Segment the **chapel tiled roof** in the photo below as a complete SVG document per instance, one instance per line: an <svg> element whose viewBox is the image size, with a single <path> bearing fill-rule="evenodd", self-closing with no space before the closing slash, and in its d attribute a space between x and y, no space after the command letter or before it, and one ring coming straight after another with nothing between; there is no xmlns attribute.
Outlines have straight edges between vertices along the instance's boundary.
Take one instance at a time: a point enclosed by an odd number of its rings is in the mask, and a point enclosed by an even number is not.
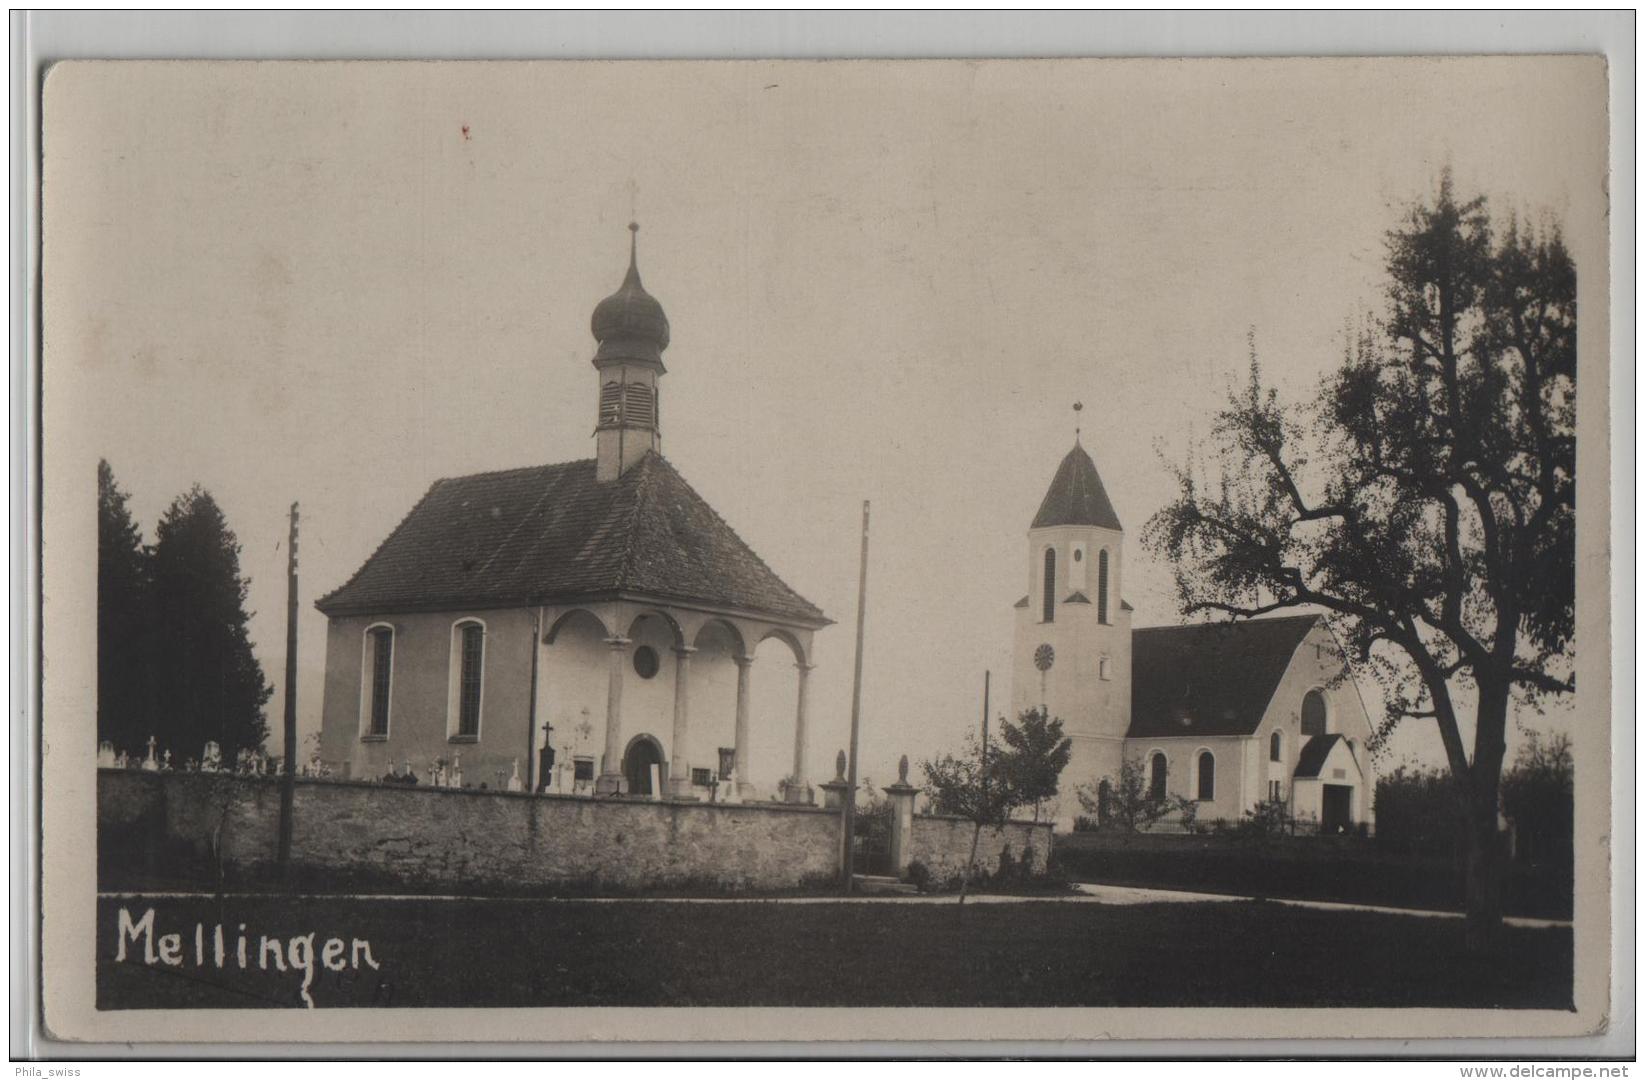
<svg viewBox="0 0 1645 1081"><path fill-rule="evenodd" d="M1089 525L1118 531L1122 529L1116 513L1107 495L1092 459L1077 441L1061 463L1030 528L1039 528L1062 525Z"/></svg>
<svg viewBox="0 0 1645 1081"><path fill-rule="evenodd" d="M821 611L782 581L659 453L649 453L613 482L598 483L593 459L438 480L350 580L315 603L327 616L510 606L575 601L627 593L748 611L816 627L830 622Z"/></svg>
<svg viewBox="0 0 1645 1081"><path fill-rule="evenodd" d="M1297 616L1137 629L1132 638L1132 714L1128 737L1159 737L1250 735L1255 732L1290 661L1308 633L1321 621L1319 615Z"/></svg>
<svg viewBox="0 0 1645 1081"><path fill-rule="evenodd" d="M1312 736L1303 746L1294 775L1297 779L1306 779L1318 777L1328 757L1338 740L1345 739L1341 734L1332 733Z"/></svg>

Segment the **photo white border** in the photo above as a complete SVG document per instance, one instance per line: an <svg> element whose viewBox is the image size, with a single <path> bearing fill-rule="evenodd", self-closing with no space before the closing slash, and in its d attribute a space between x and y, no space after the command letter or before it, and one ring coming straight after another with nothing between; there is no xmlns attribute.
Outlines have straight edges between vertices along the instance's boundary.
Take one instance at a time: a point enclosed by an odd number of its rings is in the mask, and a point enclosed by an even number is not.
<svg viewBox="0 0 1645 1081"><path fill-rule="evenodd" d="M38 389L38 212L39 92L44 66L61 58L530 58L1343 55L1474 53L1604 52L1611 64L1611 519L1613 812L1611 1030L1604 1036L1557 1040L1527 1039L1194 1041L1024 1042L879 1042L919 1024L921 1011L862 1010L867 1042L816 1044L304 1044L302 1054L345 1057L692 1054L808 1056L949 1054L1130 1056L1589 1056L1630 1055L1634 1050L1636 773L1634 588L1636 375L1631 364L1635 334L1635 65L1633 12L1026 14L1001 12L920 14L426 13L208 13L12 12L12 458L11 659L13 719L11 742L12 1054L25 1057L251 1057L291 1053L285 1044L99 1045L57 1043L40 1030L38 941L39 712ZM749 1011L686 1011L707 1028L728 1019L741 1028ZM1193 1030L1198 1011L1172 1011L1178 1025Z"/></svg>

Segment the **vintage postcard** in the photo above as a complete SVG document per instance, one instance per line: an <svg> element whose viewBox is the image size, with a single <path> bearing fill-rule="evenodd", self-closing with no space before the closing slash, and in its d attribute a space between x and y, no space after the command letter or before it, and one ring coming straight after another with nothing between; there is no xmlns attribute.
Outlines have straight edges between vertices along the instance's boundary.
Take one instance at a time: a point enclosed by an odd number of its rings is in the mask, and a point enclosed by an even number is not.
<svg viewBox="0 0 1645 1081"><path fill-rule="evenodd" d="M872 1040L1579 1035L1603 1030L1610 1006L1610 370L1607 66L1596 55L1456 58L854 62L61 62L44 80L41 310L43 1005L51 1035L87 1041Z"/></svg>

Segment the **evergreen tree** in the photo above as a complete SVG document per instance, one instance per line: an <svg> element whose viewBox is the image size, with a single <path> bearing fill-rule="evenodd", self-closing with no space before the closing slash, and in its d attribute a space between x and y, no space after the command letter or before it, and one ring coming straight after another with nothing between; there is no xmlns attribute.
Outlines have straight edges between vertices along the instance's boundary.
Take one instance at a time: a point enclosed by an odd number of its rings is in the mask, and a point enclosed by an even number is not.
<svg viewBox="0 0 1645 1081"><path fill-rule="evenodd" d="M127 504L128 495L117 486L110 464L104 459L98 463L98 680L97 721L98 737L129 753L140 750L147 742L151 700L145 651L150 631L147 618L149 554Z"/></svg>
<svg viewBox="0 0 1645 1081"><path fill-rule="evenodd" d="M157 699L156 736L178 759L201 756L206 740L218 741L225 761L233 761L240 750L260 748L269 733L263 708L273 693L251 648L245 604L249 582L239 574L239 544L212 496L197 485L172 503L158 524L153 557L154 671Z"/></svg>
<svg viewBox="0 0 1645 1081"><path fill-rule="evenodd" d="M1017 724L1001 719L1001 737L1004 744L1000 758L1000 765L1022 805L1033 807L1035 822L1039 819L1042 802L1057 797L1060 775L1071 758L1071 739L1064 735L1062 719L1050 717L1047 710L1042 707L1022 711Z"/></svg>

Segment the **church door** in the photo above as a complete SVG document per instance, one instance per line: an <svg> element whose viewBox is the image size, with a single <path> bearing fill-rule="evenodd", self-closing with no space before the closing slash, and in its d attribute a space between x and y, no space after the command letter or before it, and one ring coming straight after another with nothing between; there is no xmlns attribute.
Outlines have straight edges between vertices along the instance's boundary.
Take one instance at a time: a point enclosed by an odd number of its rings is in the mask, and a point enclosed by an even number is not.
<svg viewBox="0 0 1645 1081"><path fill-rule="evenodd" d="M632 741L624 758L624 774L627 781L627 792L631 795L654 795L651 780L651 766L657 766L659 779L663 776L662 770L663 760L661 749L655 739L649 736L639 736Z"/></svg>
<svg viewBox="0 0 1645 1081"><path fill-rule="evenodd" d="M1326 834L1334 834L1351 830L1353 825L1352 814L1352 797L1353 789L1350 785L1323 785L1321 823L1321 831Z"/></svg>

